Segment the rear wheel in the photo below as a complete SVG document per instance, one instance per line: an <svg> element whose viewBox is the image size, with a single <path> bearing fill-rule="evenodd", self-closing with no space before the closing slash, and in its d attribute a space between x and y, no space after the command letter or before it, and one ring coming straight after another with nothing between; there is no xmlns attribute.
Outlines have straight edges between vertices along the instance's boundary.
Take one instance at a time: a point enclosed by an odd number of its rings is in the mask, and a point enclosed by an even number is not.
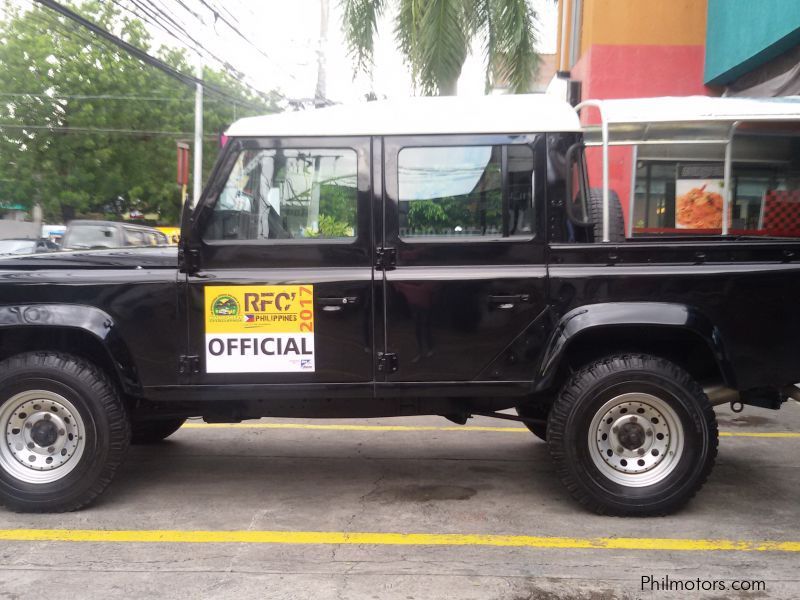
<svg viewBox="0 0 800 600"><path fill-rule="evenodd" d="M619 355L598 361L577 372L563 389L551 412L549 420L549 447L562 480L578 501L596 512L620 515L664 515L681 507L701 488L712 469L717 450L718 436L714 412L705 394L687 372L669 361L646 355Z"/></svg>
<svg viewBox="0 0 800 600"><path fill-rule="evenodd" d="M13 510L36 512L58 512L78 509L95 499L108 485L127 452L130 434L127 413L114 386L100 370L80 358L60 353L26 353L0 362L0 502Z"/></svg>
<svg viewBox="0 0 800 600"><path fill-rule="evenodd" d="M179 430L186 420L185 418L169 418L167 419L146 419L133 421L131 427L132 431L131 444L150 444L159 442L165 439Z"/></svg>

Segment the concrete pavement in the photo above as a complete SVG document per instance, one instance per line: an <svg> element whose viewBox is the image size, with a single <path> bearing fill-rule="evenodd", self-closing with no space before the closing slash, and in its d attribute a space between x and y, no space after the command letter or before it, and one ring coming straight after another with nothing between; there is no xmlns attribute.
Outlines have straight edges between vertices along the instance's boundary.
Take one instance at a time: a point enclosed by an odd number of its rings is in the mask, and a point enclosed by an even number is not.
<svg viewBox="0 0 800 600"><path fill-rule="evenodd" d="M468 425L488 428L465 430L434 417L337 421L262 420L253 427L186 427L162 444L134 448L108 492L90 509L65 515L19 515L0 510L0 536L12 532L0 545L0 598L35 598L68 595L80 598L398 598L546 599L551 598L800 598L799 552L757 549L762 542L800 544L799 499L800 404L790 401L778 412L747 408L740 416L720 409L721 449L715 470L701 493L679 514L659 519L627 519L593 516L574 503L556 478L544 444L513 423L482 418L472 420ZM654 592L641 589L642 576L688 580L764 580L764 591ZM459 545L405 544L393 534L456 534ZM146 531L144 541L79 541L97 531ZM374 543L330 543L318 533L375 533ZM534 542L515 546L478 543L489 538L473 536L530 536ZM52 530L57 542L13 538L18 530ZM744 550L702 550L702 540L741 543ZM616 538L631 538L630 550L613 547ZM606 540L604 548L580 547L597 538ZM199 537L195 543L179 541L188 531ZM276 543L262 532L277 532ZM782 438L762 435L790 432Z"/></svg>

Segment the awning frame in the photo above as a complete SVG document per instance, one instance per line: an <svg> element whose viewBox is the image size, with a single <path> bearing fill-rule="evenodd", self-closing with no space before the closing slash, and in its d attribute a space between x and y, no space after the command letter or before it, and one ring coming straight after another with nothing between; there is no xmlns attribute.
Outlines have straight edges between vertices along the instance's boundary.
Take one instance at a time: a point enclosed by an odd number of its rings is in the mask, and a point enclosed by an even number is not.
<svg viewBox="0 0 800 600"><path fill-rule="evenodd" d="M739 99L696 97L678 98L649 98L638 100L586 100L574 107L579 116L583 108L597 108L600 118L600 141L586 141L585 146L602 146L602 184L603 214L602 243L610 243L609 146L618 146L701 144L725 145L722 235L728 235L730 227L730 206L732 202L732 170L733 142L736 131L744 123L791 122L800 123L800 97L790 97L783 99ZM628 131L619 130L624 139L612 140L613 125L622 126L644 125L639 140ZM680 125L692 125L694 129L708 129L712 137L699 139L695 136L689 137ZM663 126L656 139L648 139L652 129L660 129L656 125ZM597 131L595 126L585 126L584 135ZM633 187L629 204L633 206ZM717 135L726 129L726 136ZM663 111L666 106L672 111ZM627 230L632 235L632 227ZM615 111L623 114L614 115Z"/></svg>

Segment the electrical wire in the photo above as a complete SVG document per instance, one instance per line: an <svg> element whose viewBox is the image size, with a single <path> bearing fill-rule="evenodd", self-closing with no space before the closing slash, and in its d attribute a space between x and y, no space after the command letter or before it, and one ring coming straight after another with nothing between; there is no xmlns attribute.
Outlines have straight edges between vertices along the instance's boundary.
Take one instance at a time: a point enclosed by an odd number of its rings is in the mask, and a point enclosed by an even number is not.
<svg viewBox="0 0 800 600"><path fill-rule="evenodd" d="M68 100L108 100L131 101L175 102L195 103L193 98L185 98L158 96L115 95L103 94L96 95L68 94L55 93L51 95L50 94L34 92L0 92L0 97L32 97L45 98L55 100L61 99ZM223 101L216 98L210 98L205 101L216 103Z"/></svg>
<svg viewBox="0 0 800 600"><path fill-rule="evenodd" d="M168 75L188 85L200 84L207 90L229 100L235 100L238 104L251 107L259 111L264 109L234 96L222 89L199 78L181 72L159 59L136 47L85 18L68 8L53 0L32 0L47 7L76 22L96 35L121 48L144 63L159 69Z"/></svg>
<svg viewBox="0 0 800 600"><path fill-rule="evenodd" d="M185 24L178 20L177 16L151 0L129 0L141 13L126 6L119 0L111 0L116 4L143 21L164 31L180 43L201 56L205 56L218 63L227 74L257 95L262 96L266 93L244 80L245 75L237 69L228 61L211 51L188 32ZM185 39L178 36L179 32Z"/></svg>
<svg viewBox="0 0 800 600"><path fill-rule="evenodd" d="M199 0L207 9L211 11L215 18L220 20L240 38L253 48L292 79L296 81L296 77L294 74L287 70L253 42L225 17L205 0Z"/></svg>
<svg viewBox="0 0 800 600"><path fill-rule="evenodd" d="M34 125L28 125L8 123L0 123L0 129L41 130L46 130L55 132L74 133L116 134L125 135L136 135L144 137L166 136L182 138L183 137L191 138L194 134L193 132L148 130L105 128L80 127L66 126ZM204 139L217 139L217 135L209 134L204 136Z"/></svg>

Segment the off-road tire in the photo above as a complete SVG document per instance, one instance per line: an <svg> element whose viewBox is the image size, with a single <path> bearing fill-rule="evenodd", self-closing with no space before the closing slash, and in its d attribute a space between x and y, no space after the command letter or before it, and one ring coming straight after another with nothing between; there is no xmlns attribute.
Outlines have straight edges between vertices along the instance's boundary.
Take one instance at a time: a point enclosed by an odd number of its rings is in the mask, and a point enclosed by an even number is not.
<svg viewBox="0 0 800 600"><path fill-rule="evenodd" d="M540 423L522 422L535 436L544 441L547 441L547 420L550 409L550 406L538 404L533 406L524 405L516 407L517 414L522 417L534 419L540 419L545 422Z"/></svg>
<svg viewBox="0 0 800 600"><path fill-rule="evenodd" d="M152 444L160 442L164 440L179 430L186 420L185 418L171 418L167 419L153 419L133 420L131 424L131 444Z"/></svg>
<svg viewBox="0 0 800 600"><path fill-rule="evenodd" d="M712 469L717 452L718 430L713 408L700 386L685 370L667 360L643 354L627 354L612 356L592 363L574 374L564 386L550 413L548 424L548 446L559 476L572 495L582 504L597 513L624 516L661 516L676 511L689 501L705 482ZM619 398L642 398L656 406L656 399L667 417L671 413L675 423L672 446L662 452L666 469L635 474L617 472L623 467L610 464L623 455L605 458L607 450L599 452L602 428L631 419L638 410L635 403L619 404ZM619 420L607 421L605 408L616 404ZM631 405L630 414L620 408ZM651 427L645 418L643 431ZM620 445L618 449L624 452L630 452ZM589 445L594 443L598 444L594 450ZM655 480L653 474L664 478ZM644 478L634 482L635 476ZM593 431L598 422L600 429Z"/></svg>
<svg viewBox="0 0 800 600"><path fill-rule="evenodd" d="M58 410L49 399L42 402L35 400L38 395L64 399L76 413L76 418L65 420L74 428L74 422L81 421L81 426L73 439L80 440L81 451L64 460L73 461L65 475L56 474L57 480L42 483L27 481L13 470L28 470L36 476L35 470L19 461L20 467L6 454L6 463L0 462L0 504L16 512L61 512L77 510L91 503L106 489L126 455L130 439L130 427L127 412L115 386L104 373L94 365L81 358L61 352L29 352L12 357L0 362L0 412L6 407L6 414L16 414L0 434L0 444L6 444L13 431L19 432L18 425L22 409L14 413L15 398L29 394L34 400L27 401L43 404L36 409L45 412L53 408L55 416ZM47 450L36 449L43 453L38 464L43 464Z"/></svg>
<svg viewBox="0 0 800 600"><path fill-rule="evenodd" d="M626 240L624 217L622 207L618 194L613 190L609 190L609 241L613 243L620 243ZM588 219L593 223L593 235L595 243L603 241L603 198L602 189L594 188L589 189L589 196L587 204Z"/></svg>

